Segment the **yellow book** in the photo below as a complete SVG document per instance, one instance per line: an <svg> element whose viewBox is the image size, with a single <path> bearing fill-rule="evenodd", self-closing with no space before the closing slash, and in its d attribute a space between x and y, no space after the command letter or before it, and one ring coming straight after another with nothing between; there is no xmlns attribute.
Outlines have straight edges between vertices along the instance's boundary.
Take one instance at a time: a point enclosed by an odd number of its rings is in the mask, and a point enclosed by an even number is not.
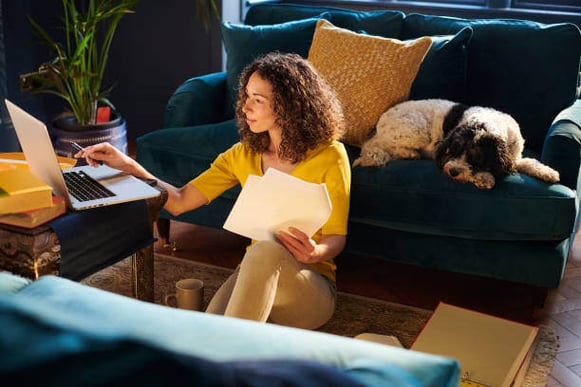
<svg viewBox="0 0 581 387"><path fill-rule="evenodd" d="M0 214L16 213L33 209L48 207L53 206L52 195L52 190L50 186L26 169L18 168L12 169L0 170Z"/></svg>
<svg viewBox="0 0 581 387"><path fill-rule="evenodd" d="M463 308L444 303L440 303L412 345L410 349L418 351L441 355L454 358L460 362L461 370L461 386L474 386L507 387L512 384L531 347L538 332L538 327L520 323Z"/></svg>
<svg viewBox="0 0 581 387"><path fill-rule="evenodd" d="M64 198L60 196L53 196L53 205L49 207L34 209L17 213L0 215L0 224L4 224L26 228L32 228L48 222L66 213L66 204Z"/></svg>
<svg viewBox="0 0 581 387"><path fill-rule="evenodd" d="M11 169L15 168L30 169L24 155L22 152L6 152L4 153L0 153L0 170ZM70 168L76 166L77 160L73 158L69 158L61 156L57 156L61 169L65 169Z"/></svg>

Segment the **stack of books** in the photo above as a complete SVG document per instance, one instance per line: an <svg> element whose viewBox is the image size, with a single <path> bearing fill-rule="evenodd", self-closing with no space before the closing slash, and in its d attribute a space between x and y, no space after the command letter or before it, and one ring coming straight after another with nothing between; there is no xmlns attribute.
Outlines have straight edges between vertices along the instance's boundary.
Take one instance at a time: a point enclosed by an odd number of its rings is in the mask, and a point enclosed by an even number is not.
<svg viewBox="0 0 581 387"><path fill-rule="evenodd" d="M0 170L0 224L5 224L22 227L31 228L47 222L64 213L66 209L64 198L52 195L52 188L27 169L21 168L11 168L9 169Z"/></svg>
<svg viewBox="0 0 581 387"><path fill-rule="evenodd" d="M520 323L444 303L440 303L412 345L413 350L455 358L459 361L461 369L461 379L460 383L462 387L478 387L483 386L506 387L521 386L535 349L534 342L540 328L534 326Z"/></svg>

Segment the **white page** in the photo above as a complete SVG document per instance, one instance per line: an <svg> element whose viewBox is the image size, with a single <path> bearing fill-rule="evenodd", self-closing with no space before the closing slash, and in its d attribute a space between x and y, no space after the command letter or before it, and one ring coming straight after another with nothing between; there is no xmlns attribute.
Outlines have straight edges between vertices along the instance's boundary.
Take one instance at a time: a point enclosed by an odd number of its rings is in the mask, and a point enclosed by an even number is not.
<svg viewBox="0 0 581 387"><path fill-rule="evenodd" d="M310 237L328 220L332 208L328 192L324 184L310 183L272 168L269 168L263 177L250 175L223 227L227 230L256 240L274 240L274 233L280 230L287 230L289 226L298 228Z"/></svg>

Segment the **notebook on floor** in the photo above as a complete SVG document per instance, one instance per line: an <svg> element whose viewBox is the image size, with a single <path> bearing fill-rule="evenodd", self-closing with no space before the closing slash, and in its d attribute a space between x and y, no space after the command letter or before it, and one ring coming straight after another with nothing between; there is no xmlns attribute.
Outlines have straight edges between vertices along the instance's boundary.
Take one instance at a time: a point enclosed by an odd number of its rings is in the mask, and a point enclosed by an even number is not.
<svg viewBox="0 0 581 387"><path fill-rule="evenodd" d="M160 195L159 191L152 187L144 181L104 165L97 167L81 166L65 169L60 168L52 143L45 124L6 99L5 101L23 152L31 170L35 175L52 187L54 194L65 198L68 208L78 211L103 206L150 198Z"/></svg>

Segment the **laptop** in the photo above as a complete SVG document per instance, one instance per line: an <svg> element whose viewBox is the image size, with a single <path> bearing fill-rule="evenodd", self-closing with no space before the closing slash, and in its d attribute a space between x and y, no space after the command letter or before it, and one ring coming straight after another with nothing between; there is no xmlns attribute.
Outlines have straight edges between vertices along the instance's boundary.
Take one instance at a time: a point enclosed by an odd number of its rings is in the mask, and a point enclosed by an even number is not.
<svg viewBox="0 0 581 387"><path fill-rule="evenodd" d="M142 180L104 165L95 168L87 165L64 169L61 169L45 124L11 102L4 99L25 157L32 173L52 187L54 194L65 198L68 208L75 211L139 200L159 196L160 192ZM79 184L83 185L80 190L74 187ZM94 188L97 193L90 193Z"/></svg>

